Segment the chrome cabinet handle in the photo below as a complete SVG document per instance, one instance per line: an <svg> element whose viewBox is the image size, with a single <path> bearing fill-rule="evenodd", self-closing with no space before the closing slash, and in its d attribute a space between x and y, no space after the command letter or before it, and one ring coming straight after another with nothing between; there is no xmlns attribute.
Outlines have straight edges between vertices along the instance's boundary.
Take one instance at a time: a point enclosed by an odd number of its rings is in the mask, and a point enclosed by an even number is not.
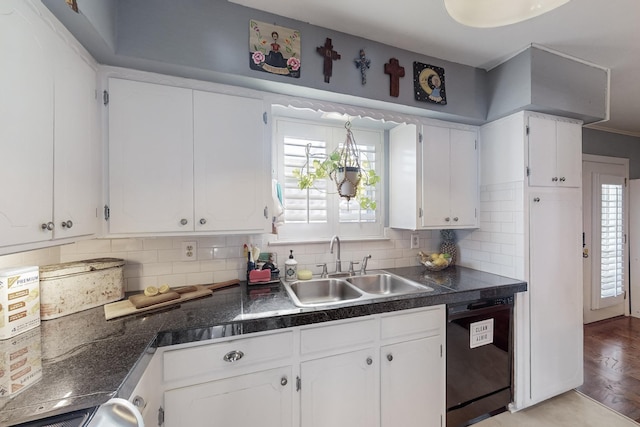
<svg viewBox="0 0 640 427"><path fill-rule="evenodd" d="M73 224L74 223L70 220L66 221L67 222L63 221L61 224L61 226L64 228L68 228L68 229L72 228Z"/></svg>
<svg viewBox="0 0 640 427"><path fill-rule="evenodd" d="M182 225L186 225L188 224L188 220L184 218L182 220L181 218L180 224Z"/></svg>
<svg viewBox="0 0 640 427"><path fill-rule="evenodd" d="M200 224L203 225L207 223L205 222L207 222L205 218L201 218L199 221Z"/></svg>
<svg viewBox="0 0 640 427"><path fill-rule="evenodd" d="M235 362L241 359L244 355L245 354L241 351L237 350L235 351L231 351L226 354L223 358L224 361L229 362Z"/></svg>
<svg viewBox="0 0 640 427"><path fill-rule="evenodd" d="M282 386L286 386L288 382L286 375L285 377L282 377L280 382Z"/></svg>
<svg viewBox="0 0 640 427"><path fill-rule="evenodd" d="M445 220L447 222L451 221L450 220L450 217L446 217Z"/></svg>
<svg viewBox="0 0 640 427"><path fill-rule="evenodd" d="M387 356L387 360L391 362L393 360L393 356L390 352Z"/></svg>
<svg viewBox="0 0 640 427"><path fill-rule="evenodd" d="M535 202L540 202L540 198L538 197L536 197L532 200Z"/></svg>
<svg viewBox="0 0 640 427"><path fill-rule="evenodd" d="M552 181L555 182L559 181L558 180L558 177L552 177Z"/></svg>
<svg viewBox="0 0 640 427"><path fill-rule="evenodd" d="M454 222L456 222L460 219L457 217L455 217L453 218Z"/></svg>
<svg viewBox="0 0 640 427"><path fill-rule="evenodd" d="M559 181L561 182L565 182L566 180L566 178L564 177L560 177Z"/></svg>
<svg viewBox="0 0 640 427"><path fill-rule="evenodd" d="M49 223L45 223L41 224L41 229L45 231L51 231L53 230L55 225L54 224L53 222L47 222Z"/></svg>
<svg viewBox="0 0 640 427"><path fill-rule="evenodd" d="M371 357L368 357L366 360L367 365L371 365L373 362Z"/></svg>

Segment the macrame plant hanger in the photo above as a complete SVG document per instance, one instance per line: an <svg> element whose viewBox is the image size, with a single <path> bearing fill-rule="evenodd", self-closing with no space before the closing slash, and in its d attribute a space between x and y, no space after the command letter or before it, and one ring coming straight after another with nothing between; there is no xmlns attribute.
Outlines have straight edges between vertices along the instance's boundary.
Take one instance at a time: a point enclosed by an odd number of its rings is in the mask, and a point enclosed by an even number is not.
<svg viewBox="0 0 640 427"><path fill-rule="evenodd" d="M340 153L340 158L338 162L340 166L333 172L334 176L332 178L336 184L339 195L348 201L356 195L361 176L361 172L358 149L351 131L351 121L346 121L345 126L347 133L345 142Z"/></svg>

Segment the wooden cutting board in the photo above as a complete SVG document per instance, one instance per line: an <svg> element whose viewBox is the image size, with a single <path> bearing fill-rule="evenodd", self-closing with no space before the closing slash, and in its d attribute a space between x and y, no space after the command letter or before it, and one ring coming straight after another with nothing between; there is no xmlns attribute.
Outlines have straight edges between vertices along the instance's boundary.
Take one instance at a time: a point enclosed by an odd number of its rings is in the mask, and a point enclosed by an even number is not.
<svg viewBox="0 0 640 427"><path fill-rule="evenodd" d="M196 285L182 288L178 288L173 291L179 296L169 300L164 300L144 307L138 308L128 299L115 302L104 305L105 319L107 320L132 314L141 313L160 308L179 304L193 299L205 297L211 295L213 290L239 284L239 280L231 280L224 282L216 283L208 285ZM154 298L152 297L144 297L147 298Z"/></svg>

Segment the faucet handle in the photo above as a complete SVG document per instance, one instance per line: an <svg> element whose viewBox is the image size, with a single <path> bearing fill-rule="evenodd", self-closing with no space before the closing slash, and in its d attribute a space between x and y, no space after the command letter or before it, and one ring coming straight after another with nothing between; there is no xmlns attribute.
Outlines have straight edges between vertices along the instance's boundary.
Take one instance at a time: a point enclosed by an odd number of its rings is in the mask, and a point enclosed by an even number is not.
<svg viewBox="0 0 640 427"><path fill-rule="evenodd" d="M355 265L359 264L359 262L350 261L348 273L350 274L348 275L355 275L354 266Z"/></svg>
<svg viewBox="0 0 640 427"><path fill-rule="evenodd" d="M322 267L321 278L326 278L328 277L327 264L325 263L321 263L323 264L316 264L317 267Z"/></svg>

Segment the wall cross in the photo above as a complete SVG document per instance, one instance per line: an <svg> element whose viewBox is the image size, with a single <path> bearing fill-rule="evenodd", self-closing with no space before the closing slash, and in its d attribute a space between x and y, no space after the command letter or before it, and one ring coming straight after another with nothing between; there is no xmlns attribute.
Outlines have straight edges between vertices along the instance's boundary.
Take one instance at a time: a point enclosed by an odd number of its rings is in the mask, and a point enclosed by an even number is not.
<svg viewBox="0 0 640 427"><path fill-rule="evenodd" d="M329 84L332 74L332 64L334 60L339 60L342 56L333 50L332 41L330 38L326 38L324 46L317 47L317 52L324 57L324 63L323 67L324 81Z"/></svg>
<svg viewBox="0 0 640 427"><path fill-rule="evenodd" d="M399 96L399 78L405 76L405 69L399 65L399 61L395 58L391 58L388 63L384 64L384 73L390 75L390 96L397 97Z"/></svg>

